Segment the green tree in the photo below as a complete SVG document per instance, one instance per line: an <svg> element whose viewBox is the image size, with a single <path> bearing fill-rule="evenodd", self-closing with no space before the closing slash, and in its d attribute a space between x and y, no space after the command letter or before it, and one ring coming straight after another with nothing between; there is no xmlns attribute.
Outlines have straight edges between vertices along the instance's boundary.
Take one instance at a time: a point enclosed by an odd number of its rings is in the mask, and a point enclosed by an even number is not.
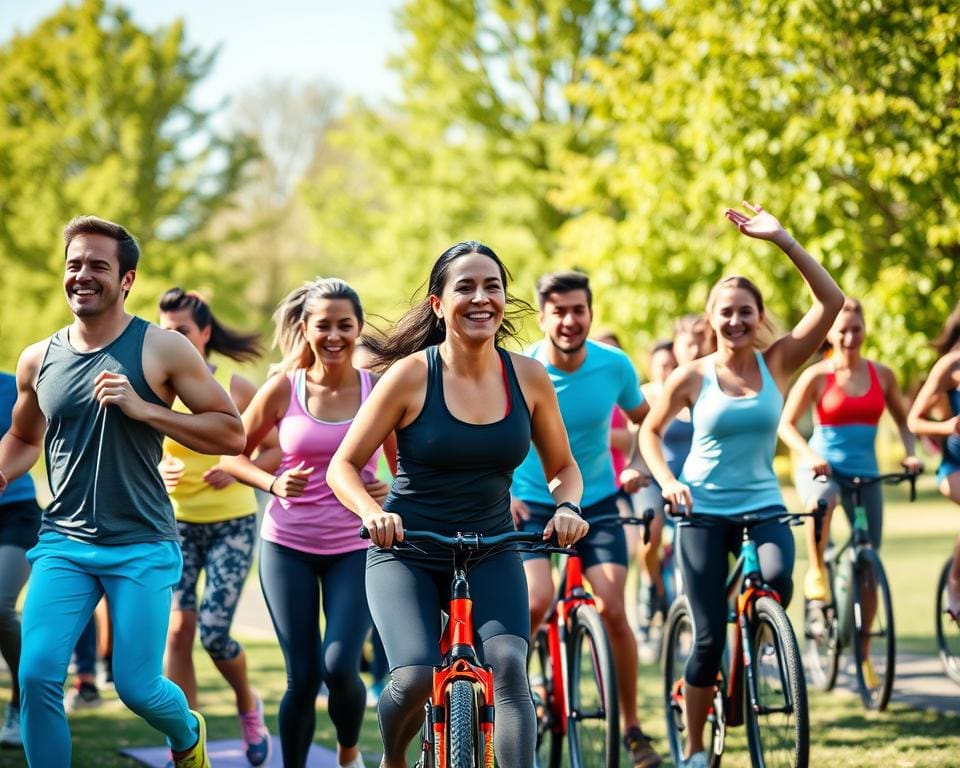
<svg viewBox="0 0 960 768"><path fill-rule="evenodd" d="M119 221L139 238L143 252L140 274L128 304L151 317L158 294L174 281L214 287L229 302L245 273L218 269L214 243L205 235L208 221L230 203L231 194L243 183L244 170L256 153L254 144L240 134L228 140L216 136L209 127L210 113L192 105L192 92L213 66L214 56L187 45L181 22L151 32L137 26L124 9L96 0L87 0L76 6L66 5L26 34L16 36L0 48L0 101L5 105L0 114L0 257L3 261L3 292L6 300L0 308L0 357L6 367L12 366L21 348L64 322L68 314L59 295L63 253L60 235L64 223L76 214L91 213Z"/></svg>

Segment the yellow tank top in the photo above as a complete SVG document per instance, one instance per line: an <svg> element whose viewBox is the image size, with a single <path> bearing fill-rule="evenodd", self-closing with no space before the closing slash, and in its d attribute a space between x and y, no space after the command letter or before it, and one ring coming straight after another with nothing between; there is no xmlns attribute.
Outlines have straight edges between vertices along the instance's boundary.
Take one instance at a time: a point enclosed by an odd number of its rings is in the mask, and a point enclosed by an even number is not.
<svg viewBox="0 0 960 768"><path fill-rule="evenodd" d="M198 453L176 442L169 437L164 438L163 451L184 462L185 473L170 496L177 520L192 523L213 523L244 517L257 511L257 503L253 488L236 481L220 491L203 481L203 474L219 463L219 456ZM231 374L218 367L213 376L229 394ZM189 409L177 398L172 407L175 411L188 413Z"/></svg>

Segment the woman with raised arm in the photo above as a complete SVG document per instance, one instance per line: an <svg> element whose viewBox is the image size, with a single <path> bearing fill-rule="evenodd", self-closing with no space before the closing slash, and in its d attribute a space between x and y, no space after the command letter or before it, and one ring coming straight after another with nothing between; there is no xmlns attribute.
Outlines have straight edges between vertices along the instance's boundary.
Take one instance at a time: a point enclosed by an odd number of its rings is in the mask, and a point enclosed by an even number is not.
<svg viewBox="0 0 960 768"><path fill-rule="evenodd" d="M477 242L463 242L444 251L431 270L427 298L405 315L386 339L369 341L380 365L392 365L361 410L327 470L328 481L342 502L357 514L373 539L367 562L367 591L374 621L381 634L391 670L391 680L378 702L385 768L404 768L406 748L421 724L423 708L431 690L433 665L439 664L439 616L448 594L450 560L439 552L389 549L409 528L452 535L459 531L493 534L513 530L509 492L513 470L525 459L532 437L552 486L556 510L543 535L555 534L560 546L572 545L589 528L577 512L582 492L582 479L572 457L553 387L544 368L535 360L503 350L500 345L516 335L506 309L519 303L507 295L507 271L493 250ZM514 768L533 767L536 736L535 715L526 676L529 615L523 570L518 552L503 551L472 565L470 578L474 623L485 661L494 668L497 721L494 746L498 764ZM385 503L368 493L359 474L382 439L397 430L398 463L396 479Z"/></svg>
<svg viewBox="0 0 960 768"><path fill-rule="evenodd" d="M918 394L909 413L908 426L916 435L926 435L942 441L942 460L937 472L938 489L945 497L960 505L960 301L948 318L940 335L933 343L940 356ZM948 612L955 621L960 621L960 536L954 547L953 564L947 582ZM942 420L934 420L931 416L937 416Z"/></svg>
<svg viewBox="0 0 960 768"><path fill-rule="evenodd" d="M249 685L245 652L229 632L252 560L256 537L256 500L252 489L238 484L222 467L220 457L200 454L165 436L163 445L164 455L159 468L174 509L183 558L181 579L174 590L165 658L167 676L182 689L191 708L197 709L197 684L192 653L198 624L202 645L218 670L234 691L247 759L254 767L266 763L270 752L270 735L264 723L262 702ZM248 405L257 388L248 380L208 361L212 351L237 361L252 361L260 355L259 336L231 330L218 321L201 295L175 287L164 293L159 302L161 328L179 332L201 353L214 376L240 410ZM205 576L204 592L198 606L197 589L201 570ZM276 458L265 454L263 459L275 466ZM178 399L172 409L187 411Z"/></svg>
<svg viewBox="0 0 960 768"><path fill-rule="evenodd" d="M794 543L789 527L775 520L786 509L772 465L784 393L794 372L819 348L842 305L844 296L826 270L797 243L776 218L757 205L743 203L750 215L729 208L725 215L745 236L774 242L796 266L813 295L813 305L793 329L767 346L765 337L772 334L760 291L745 277L726 277L711 288L705 314L717 340L717 351L678 368L668 378L641 429L640 444L645 461L674 509L683 508L703 514L696 527L680 524L679 562L696 628L696 643L686 666L684 692L687 741L684 768L706 768L708 761L702 737L725 642L727 611L725 588L729 554L739 549L742 528L736 519L746 513L769 514L772 521L753 528L765 580L778 591L785 606L791 598ZM664 456L663 439L667 427L684 408L690 408L693 427L692 446L678 479Z"/></svg>
<svg viewBox="0 0 960 768"><path fill-rule="evenodd" d="M875 444L878 422L887 408L897 425L906 455L902 465L911 472L921 472L922 464L914 455L914 437L907 426L907 412L895 375L886 366L862 357L861 350L865 337L865 322L862 306L858 300L848 297L828 336L831 355L805 370L791 390L784 406L779 432L781 438L800 458L795 475L795 486L806 509L813 512L821 499L828 503L823 531L828 531L833 511L839 499L852 525L854 512L853 491L843 490L828 477L834 474L844 477L876 477L879 473ZM806 535L810 565L804 584L804 594L807 600L823 601L829 599L823 556L828 537L822 535L819 543L815 542L813 520L807 520ZM872 545L879 550L882 537L883 495L881 485L863 487L862 494L868 517L868 529ZM797 422L812 406L815 410L815 427L809 443L797 429ZM827 483L815 481L816 476L827 476Z"/></svg>
<svg viewBox="0 0 960 768"><path fill-rule="evenodd" d="M223 460L229 472L242 481L272 494L261 528L260 577L264 595L283 652L288 684L280 705L279 728L284 767L305 767L316 724L316 697L324 681L329 689L328 710L337 735L339 766L363 767L358 745L367 694L359 673L360 656L370 623L363 583L366 544L358 538L355 518L335 497L325 478L327 466L361 406L375 390L376 376L353 366L352 353L365 321L358 293L341 279L325 278L306 283L287 296L276 312L276 341L284 355L279 371L259 389L242 416L248 440L244 454ZM375 478L378 453L382 443L392 444L390 432L384 433L358 471L358 483L375 498L384 499L388 486ZM281 459L278 475L256 466L248 457L275 427L278 431ZM323 636L320 631L321 593L325 621Z"/></svg>

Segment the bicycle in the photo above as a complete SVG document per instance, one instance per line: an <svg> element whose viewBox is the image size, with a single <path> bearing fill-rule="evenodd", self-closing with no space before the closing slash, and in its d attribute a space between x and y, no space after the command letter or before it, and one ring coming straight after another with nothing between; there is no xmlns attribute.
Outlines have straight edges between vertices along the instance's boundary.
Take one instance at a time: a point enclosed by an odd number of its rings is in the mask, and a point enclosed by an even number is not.
<svg viewBox="0 0 960 768"><path fill-rule="evenodd" d="M953 557L947 559L942 570L938 581L936 597L936 632L939 655L947 675L956 683L960 685L960 617L952 616L947 609L947 581L953 562Z"/></svg>
<svg viewBox="0 0 960 768"><path fill-rule="evenodd" d="M805 636L807 640L807 658L812 684L817 690L828 691L835 686L842 650L852 644L858 692L866 709L883 711L889 702L895 675L895 631L890 588L879 554L870 544L866 511L862 498L862 487L878 483L897 484L906 480L910 482L910 501L916 498L916 474L901 472L866 478L831 475L838 485L852 490L854 495L854 519L850 537L844 546L827 550L824 560L832 595L829 602L805 601Z"/></svg>
<svg viewBox="0 0 960 768"><path fill-rule="evenodd" d="M555 601L542 625L537 630L532 643L528 666L537 717L537 742L536 765L545 768L560 768L564 736L568 743L568 761L571 768L618 768L620 759L619 711L614 664L606 633L593 598L584 587L582 564L576 553L565 550L567 557ZM589 520L591 526L610 524L628 524L645 525L644 539L648 541L648 527L654 512L649 510L640 517L604 516Z"/></svg>
<svg viewBox="0 0 960 768"><path fill-rule="evenodd" d="M733 648L724 653L728 669L719 669L712 706L706 719L711 730L708 750L710 768L719 768L724 751L727 728L746 724L748 745L752 764L755 768L778 765L806 768L809 756L809 722L806 689L797 641L778 594L762 579L757 544L750 536L753 526L775 520L797 525L803 517L813 517L818 526L823 517L816 513L784 513L772 516L741 515L735 520L743 526L741 551L726 581L726 594L731 607L727 621L737 629L732 634ZM664 699L668 740L673 761L678 766L683 757L684 717L684 669L695 644L692 613L686 595L680 594L671 606L664 631L663 667ZM682 508L676 518L692 526L707 515L684 515Z"/></svg>
<svg viewBox="0 0 960 768"><path fill-rule="evenodd" d="M402 548L414 548L417 543L437 544L452 551L453 573L446 619L440 639L441 664L434 668L431 696L425 706L423 727L421 733L421 755L415 768L494 768L494 681L492 668L480 662L474 643L472 607L466 568L468 560L479 553L502 549L527 547L531 550L566 553L570 551L543 540L542 532L523 532L513 531L492 535L469 533L446 536L430 531L407 530L404 534L404 540L393 545ZM360 537L369 540L369 531L362 527Z"/></svg>

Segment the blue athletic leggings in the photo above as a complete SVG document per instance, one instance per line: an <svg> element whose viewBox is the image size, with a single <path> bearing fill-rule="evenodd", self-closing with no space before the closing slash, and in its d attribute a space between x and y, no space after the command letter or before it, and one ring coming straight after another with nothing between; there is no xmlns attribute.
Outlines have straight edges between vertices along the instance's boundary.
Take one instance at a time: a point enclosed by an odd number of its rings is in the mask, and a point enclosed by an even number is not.
<svg viewBox="0 0 960 768"><path fill-rule="evenodd" d="M125 705L166 736L173 751L188 751L198 740L197 723L180 688L162 676L162 663L168 625L172 588L180 579L181 559L178 542L172 541L103 546L73 541L55 532L47 532L27 555L33 569L22 615L23 634L20 667L22 733L27 760L31 768L62 768L71 764L71 738L63 706L63 686L71 653L102 595L107 595L114 636L113 668L116 691Z"/></svg>

